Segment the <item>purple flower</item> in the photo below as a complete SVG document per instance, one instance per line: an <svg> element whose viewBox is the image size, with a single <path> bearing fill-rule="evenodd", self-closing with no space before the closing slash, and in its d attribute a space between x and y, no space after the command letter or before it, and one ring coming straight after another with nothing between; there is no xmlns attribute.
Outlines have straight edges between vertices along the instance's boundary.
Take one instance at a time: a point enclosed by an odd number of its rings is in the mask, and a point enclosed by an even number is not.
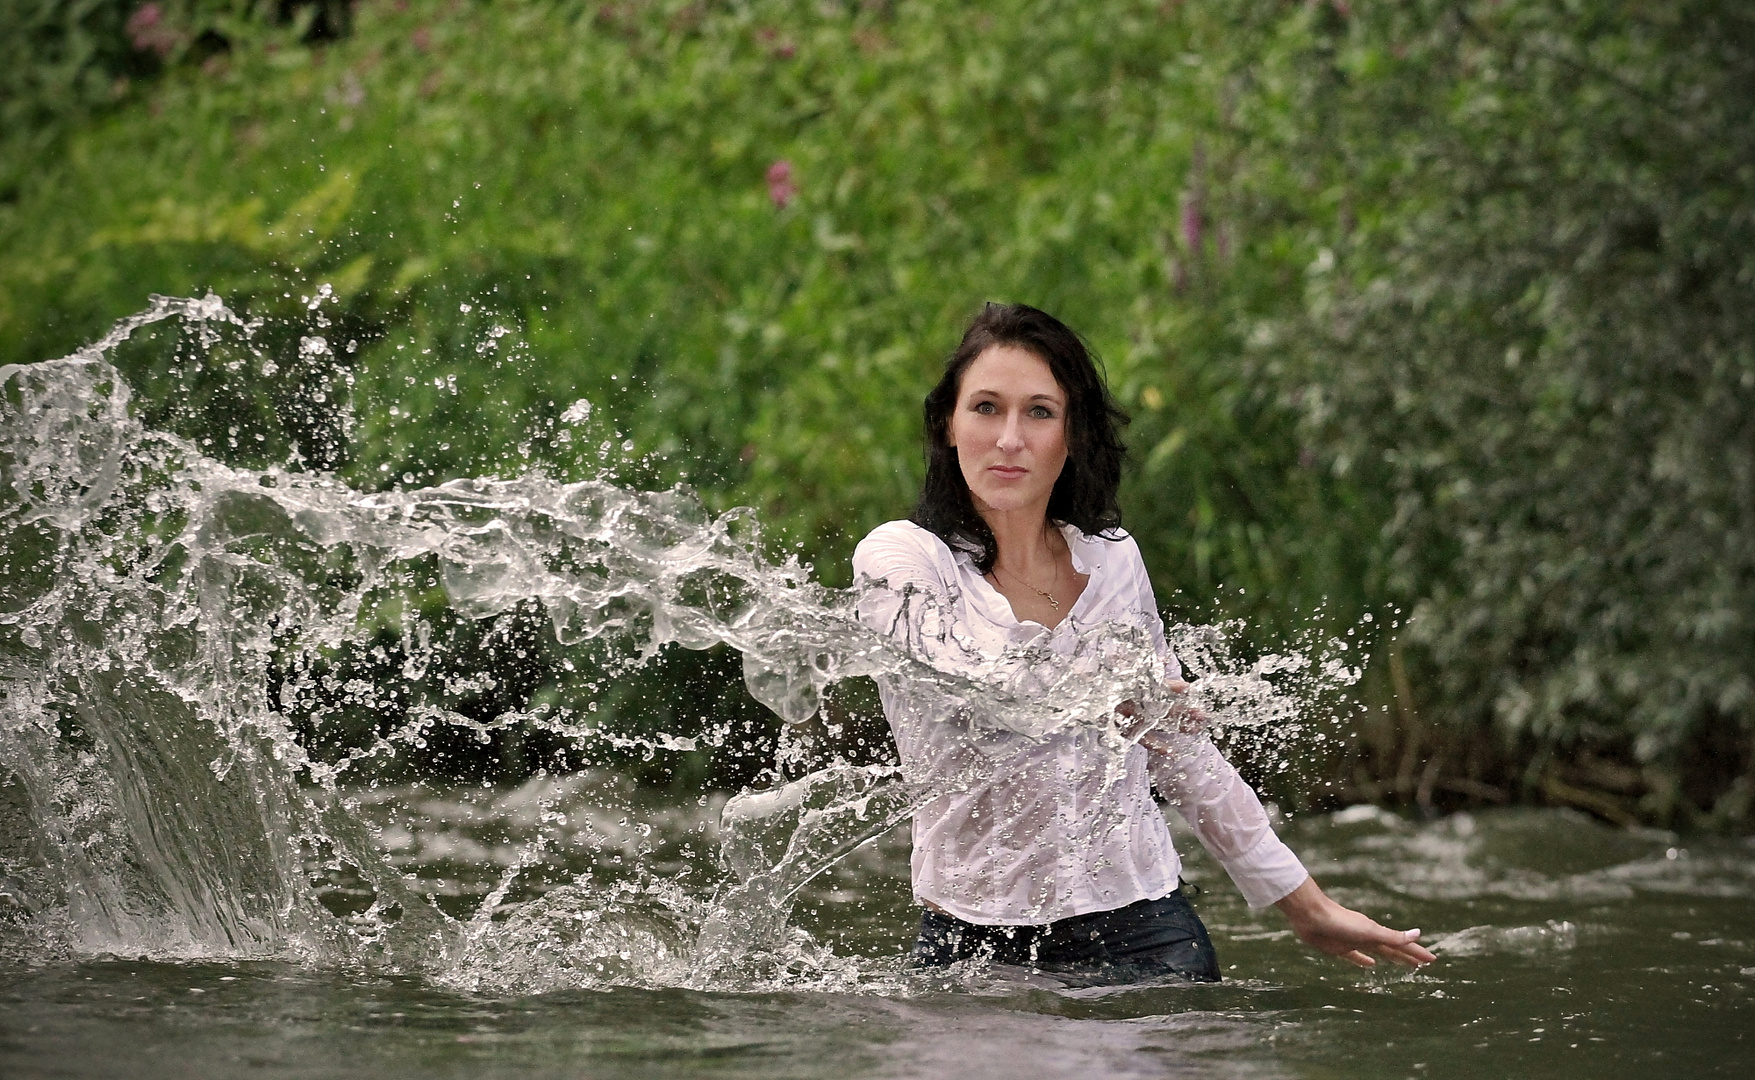
<svg viewBox="0 0 1755 1080"><path fill-rule="evenodd" d="M1187 248L1192 253L1198 253L1201 247L1203 236L1203 219L1198 196L1192 194L1184 199L1181 210L1180 225L1182 237Z"/></svg>

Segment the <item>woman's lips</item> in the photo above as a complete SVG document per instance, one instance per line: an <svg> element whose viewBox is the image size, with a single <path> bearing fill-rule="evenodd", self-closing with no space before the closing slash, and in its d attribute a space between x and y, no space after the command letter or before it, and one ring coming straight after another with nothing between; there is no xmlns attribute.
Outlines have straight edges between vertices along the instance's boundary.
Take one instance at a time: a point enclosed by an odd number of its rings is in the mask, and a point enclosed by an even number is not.
<svg viewBox="0 0 1755 1080"><path fill-rule="evenodd" d="M989 471L1004 479L1014 479L1022 477L1028 473L1028 469L1016 466L996 466L989 467Z"/></svg>

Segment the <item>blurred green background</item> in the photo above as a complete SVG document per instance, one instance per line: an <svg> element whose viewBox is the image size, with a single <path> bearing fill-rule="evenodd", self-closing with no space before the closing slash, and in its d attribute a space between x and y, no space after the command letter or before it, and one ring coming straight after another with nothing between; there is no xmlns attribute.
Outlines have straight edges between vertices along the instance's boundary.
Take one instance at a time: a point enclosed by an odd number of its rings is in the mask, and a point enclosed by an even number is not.
<svg viewBox="0 0 1755 1080"><path fill-rule="evenodd" d="M967 318L987 298L1044 306L1090 337L1133 420L1124 507L1170 615L1242 621L1256 649L1317 629L1364 634L1371 661L1343 733L1269 785L1289 807L1368 799L1441 809L1529 801L1573 806L1614 822L1747 829L1755 789L1755 11L1733 0L1047 2L560 0L0 0L0 364L61 356L158 294L217 293L236 310L265 318L277 363L248 379L175 348L139 346L120 357L148 416L241 465L294 461L372 488L523 470L696 487L713 507L757 506L776 551L798 551L834 586L866 529L909 512L920 474L918 403ZM752 710L726 656L669 657L625 708ZM320 316L328 352L299 349ZM593 403L584 423L559 422L578 399ZM502 745L501 771L528 767ZM518 691L541 694L539 665Z"/></svg>

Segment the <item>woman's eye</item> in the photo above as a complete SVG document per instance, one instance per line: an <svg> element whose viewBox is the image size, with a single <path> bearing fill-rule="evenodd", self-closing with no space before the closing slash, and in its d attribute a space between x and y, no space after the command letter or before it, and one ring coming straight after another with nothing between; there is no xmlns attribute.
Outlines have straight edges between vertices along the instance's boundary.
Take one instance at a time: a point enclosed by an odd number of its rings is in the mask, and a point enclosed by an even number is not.
<svg viewBox="0 0 1755 1080"><path fill-rule="evenodd" d="M1048 419L1053 417L1052 411L1046 407L1042 406L1036 406L1031 411L1032 416L1039 419Z"/></svg>
<svg viewBox="0 0 1755 1080"><path fill-rule="evenodd" d="M996 410L996 406L991 402L978 402L974 407L974 411L983 414L992 415Z"/></svg>

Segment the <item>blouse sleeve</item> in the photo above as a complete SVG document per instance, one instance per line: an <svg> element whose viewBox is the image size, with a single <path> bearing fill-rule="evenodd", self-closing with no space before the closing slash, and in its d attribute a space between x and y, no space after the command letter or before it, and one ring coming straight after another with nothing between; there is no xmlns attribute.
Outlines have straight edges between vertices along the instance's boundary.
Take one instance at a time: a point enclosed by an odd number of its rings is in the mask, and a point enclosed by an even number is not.
<svg viewBox="0 0 1755 1080"><path fill-rule="evenodd" d="M950 587L927 552L908 531L884 525L865 537L857 546L851 563L858 591L857 616L868 627L905 646L913 645L921 638L938 638L948 629L943 616L951 602ZM909 648L909 652L922 659L918 648Z"/></svg>
<svg viewBox="0 0 1755 1080"><path fill-rule="evenodd" d="M1221 863L1251 908L1265 908L1292 892L1309 876L1299 859L1277 836L1258 797L1206 735L1177 732L1156 741L1149 753L1149 768L1159 790L1184 817L1203 846Z"/></svg>
<svg viewBox="0 0 1755 1080"><path fill-rule="evenodd" d="M960 638L956 626L956 597L946 569L939 565L923 531L902 523L891 523L875 530L857 545L852 562L858 594L857 611L860 621L900 646L908 656L938 671L965 679L989 682L1002 681L1011 664L985 656Z"/></svg>
<svg viewBox="0 0 1755 1080"><path fill-rule="evenodd" d="M1298 858L1277 836L1258 797L1205 733L1159 732L1148 747L1149 769L1159 790L1186 819L1202 845L1221 863L1252 909L1267 907L1296 889L1309 875ZM1165 638L1161 617L1151 619L1167 679L1182 678L1180 663ZM1138 568L1141 610L1157 615L1156 598L1141 561Z"/></svg>
<svg viewBox="0 0 1755 1080"><path fill-rule="evenodd" d="M949 775L979 774L982 761L1015 753L1028 737L1004 725L1004 710L983 709L999 700L1006 673L1016 662L983 655L957 634L957 600L948 568L941 566L936 539L905 523L891 523L875 530L858 544L852 561L860 622L887 638L909 658L951 678L912 677L880 681L880 693L887 687L905 700L895 709L886 698L886 709L905 763L930 760L930 772Z"/></svg>
<svg viewBox="0 0 1755 1080"><path fill-rule="evenodd" d="M1132 563L1137 595L1137 609L1148 616L1146 624L1163 666L1164 676L1169 681L1183 678L1180 662L1173 649L1169 646L1153 588L1136 543L1129 538L1129 542L1132 546Z"/></svg>

